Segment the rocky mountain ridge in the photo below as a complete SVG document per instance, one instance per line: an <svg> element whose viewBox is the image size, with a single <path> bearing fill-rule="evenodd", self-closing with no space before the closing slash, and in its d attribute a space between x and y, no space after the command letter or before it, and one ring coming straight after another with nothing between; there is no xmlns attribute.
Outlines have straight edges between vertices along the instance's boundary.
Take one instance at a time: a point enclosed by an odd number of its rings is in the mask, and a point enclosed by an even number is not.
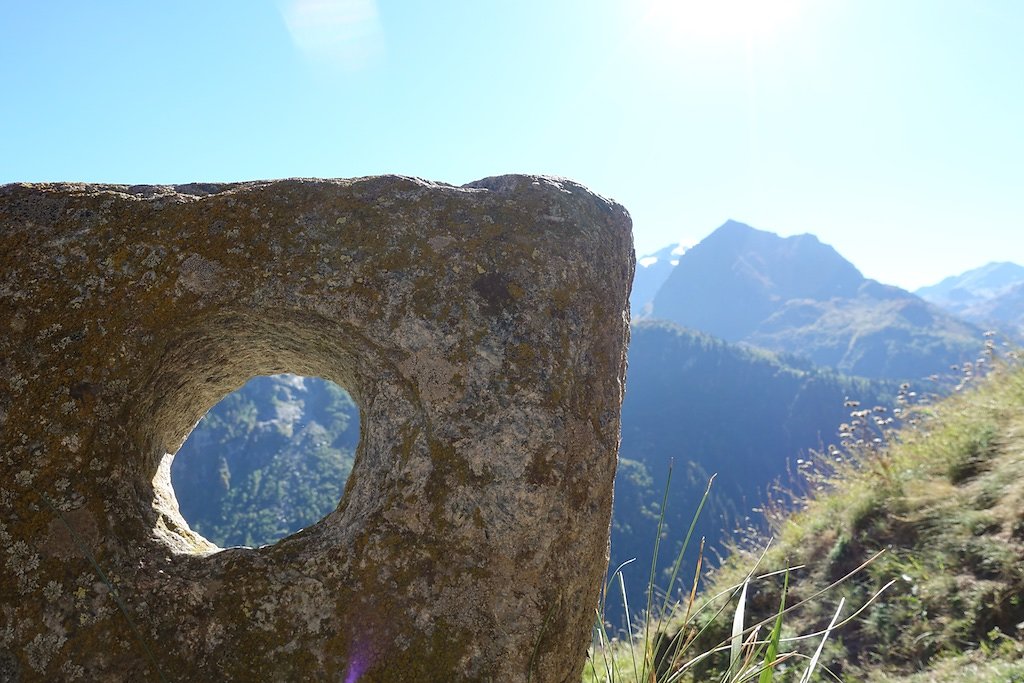
<svg viewBox="0 0 1024 683"><path fill-rule="evenodd" d="M1024 332L1024 267L1010 262L993 262L956 276L951 276L934 285L917 289L917 295L949 312L977 325L995 329L1007 334L1021 336Z"/></svg>
<svg viewBox="0 0 1024 683"><path fill-rule="evenodd" d="M948 370L949 366L973 359L981 347L983 331L904 290L865 278L858 269L829 246L808 234L785 238L730 220L681 256L655 295L645 318L667 320L732 342L748 344L779 352L803 355L816 364L834 368L846 374L887 379L917 379Z"/></svg>

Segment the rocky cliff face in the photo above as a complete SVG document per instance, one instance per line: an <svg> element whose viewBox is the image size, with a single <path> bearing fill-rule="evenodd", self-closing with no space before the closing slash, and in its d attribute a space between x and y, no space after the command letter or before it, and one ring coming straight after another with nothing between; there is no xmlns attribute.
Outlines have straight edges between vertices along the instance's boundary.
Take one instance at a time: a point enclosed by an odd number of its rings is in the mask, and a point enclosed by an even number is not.
<svg viewBox="0 0 1024 683"><path fill-rule="evenodd" d="M606 560L633 261L629 217L623 209L566 180L506 175L456 187L397 177L162 187L15 184L0 188L0 452L0 668L14 680L578 680ZM363 423L354 467L338 509L317 524L268 547L219 549L183 522L169 482L170 458L194 424L215 402L253 376L283 372L324 377L347 389L359 406Z"/></svg>

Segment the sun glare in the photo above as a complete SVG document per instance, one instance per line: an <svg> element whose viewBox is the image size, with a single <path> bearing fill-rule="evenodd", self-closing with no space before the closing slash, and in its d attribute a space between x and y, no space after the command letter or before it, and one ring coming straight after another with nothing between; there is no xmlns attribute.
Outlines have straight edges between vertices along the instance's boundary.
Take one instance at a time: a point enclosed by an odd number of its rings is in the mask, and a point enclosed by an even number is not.
<svg viewBox="0 0 1024 683"><path fill-rule="evenodd" d="M802 0L647 0L647 21L674 36L700 40L717 41L740 38L771 37L797 14Z"/></svg>
<svg viewBox="0 0 1024 683"><path fill-rule="evenodd" d="M279 7L288 30L297 48L310 59L319 64L340 68L347 71L357 71L371 64L383 51L383 36L376 0L281 0Z"/></svg>

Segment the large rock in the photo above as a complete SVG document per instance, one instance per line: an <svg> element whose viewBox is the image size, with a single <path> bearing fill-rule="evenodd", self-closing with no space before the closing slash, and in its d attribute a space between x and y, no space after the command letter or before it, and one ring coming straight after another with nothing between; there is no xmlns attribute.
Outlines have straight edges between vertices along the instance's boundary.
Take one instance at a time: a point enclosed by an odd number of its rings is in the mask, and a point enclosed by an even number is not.
<svg viewBox="0 0 1024 683"><path fill-rule="evenodd" d="M324 680L363 681L434 680L579 681L606 557L628 325L627 296L634 265L627 212L571 182L539 177L503 176L456 187L399 177L174 186L7 185L0 193L0 680ZM191 531L179 514L167 472L172 455L205 410L252 376L282 372L321 376L345 386L360 406L363 421L357 459L339 507L319 523L269 547L220 549Z"/></svg>

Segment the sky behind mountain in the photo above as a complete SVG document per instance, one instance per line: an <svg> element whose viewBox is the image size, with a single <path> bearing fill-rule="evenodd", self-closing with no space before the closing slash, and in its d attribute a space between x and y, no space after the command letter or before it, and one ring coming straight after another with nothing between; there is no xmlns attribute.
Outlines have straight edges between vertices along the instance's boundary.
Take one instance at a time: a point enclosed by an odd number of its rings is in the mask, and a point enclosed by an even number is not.
<svg viewBox="0 0 1024 683"><path fill-rule="evenodd" d="M696 243L730 217L786 236L811 231L853 261L868 277L913 289L998 259L1024 263L1024 132L1024 88L1023 4L1012 0L975 1L795 0L589 0L415 3L384 0L182 0L171 3L54 0L0 5L0 88L0 182L62 180L157 183L400 173L460 184L487 175L522 171L570 176L625 204L634 217L638 254L650 253L672 242Z"/></svg>

